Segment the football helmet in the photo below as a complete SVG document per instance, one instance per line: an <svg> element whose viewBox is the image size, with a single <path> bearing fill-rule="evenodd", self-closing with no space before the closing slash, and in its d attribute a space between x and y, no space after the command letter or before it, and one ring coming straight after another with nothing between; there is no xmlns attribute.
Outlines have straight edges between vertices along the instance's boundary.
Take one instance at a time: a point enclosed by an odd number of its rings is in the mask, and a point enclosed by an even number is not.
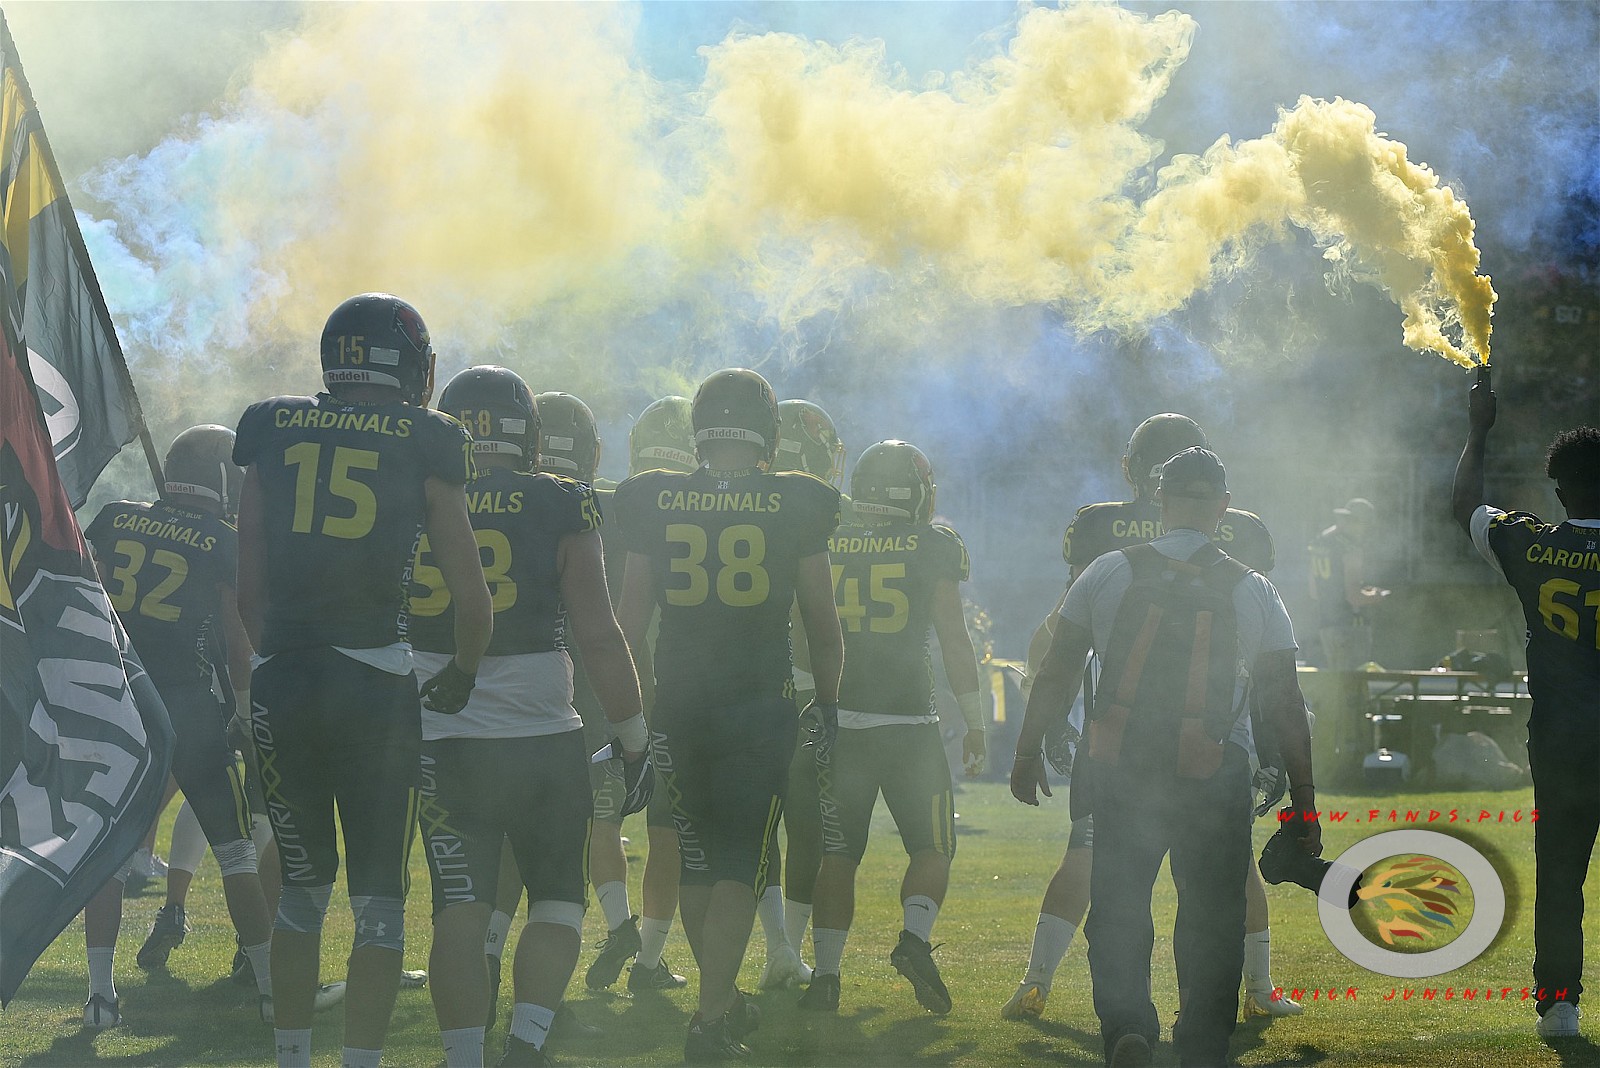
<svg viewBox="0 0 1600 1068"><path fill-rule="evenodd" d="M1130 438L1122 462L1123 473L1128 482L1143 496L1153 492L1159 480L1161 467L1170 459L1187 448L1195 447L1208 448L1208 441L1204 431L1194 420L1177 413L1163 413L1148 418L1136 428Z"/></svg>
<svg viewBox="0 0 1600 1068"><path fill-rule="evenodd" d="M688 398L674 395L661 398L644 408L629 433L629 475L655 469L686 472L695 470L698 465L696 457L691 403Z"/></svg>
<svg viewBox="0 0 1600 1068"><path fill-rule="evenodd" d="M347 299L328 317L321 339L322 378L328 391L338 397L341 385L372 384L396 387L409 404L425 406L433 388L434 354L426 326L414 306L388 293L366 293Z"/></svg>
<svg viewBox="0 0 1600 1068"><path fill-rule="evenodd" d="M462 421L472 436L474 453L512 455L519 458L522 469L531 469L538 460L541 424L539 411L529 388L516 372L502 366L482 365L465 369L454 376L446 385L439 398L438 409Z"/></svg>
<svg viewBox="0 0 1600 1068"><path fill-rule="evenodd" d="M580 399L570 394L552 391L540 394L535 399L540 419L539 470L589 483L593 481L599 464L601 443L595 418L590 408Z"/></svg>
<svg viewBox="0 0 1600 1068"><path fill-rule="evenodd" d="M218 502L226 515L236 514L244 476L244 471L233 463L232 456L235 440L235 431L221 425L207 424L192 427L180 433L170 445L163 463L163 495L186 494Z"/></svg>
<svg viewBox="0 0 1600 1068"><path fill-rule="evenodd" d="M778 410L774 393L766 379L755 371L742 368L731 368L715 372L701 383L692 402L692 420L697 448L708 441L729 440L750 442L763 448L762 466L770 466L778 444Z"/></svg>
<svg viewBox="0 0 1600 1068"><path fill-rule="evenodd" d="M849 481L854 514L863 522L876 523L906 520L921 524L930 522L934 509L936 489L930 463L920 449L904 441L885 440L868 447L857 460Z"/></svg>
<svg viewBox="0 0 1600 1068"><path fill-rule="evenodd" d="M811 474L838 487L842 479L845 448L830 417L820 406L805 400L786 400L778 404L779 436L777 453L772 466L774 470L797 470Z"/></svg>

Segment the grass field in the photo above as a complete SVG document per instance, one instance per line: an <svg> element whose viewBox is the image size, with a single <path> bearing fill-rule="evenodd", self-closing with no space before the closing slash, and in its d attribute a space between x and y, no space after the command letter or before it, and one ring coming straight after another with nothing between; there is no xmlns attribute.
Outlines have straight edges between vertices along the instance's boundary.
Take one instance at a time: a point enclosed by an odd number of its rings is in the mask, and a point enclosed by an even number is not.
<svg viewBox="0 0 1600 1068"><path fill-rule="evenodd" d="M1024 970L1040 894L1060 855L1067 829L1064 798L1035 811L1016 804L1000 782L965 786L958 798L960 850L934 941L956 1008L944 1019L924 1013L886 961L900 927L896 891L904 858L882 805L874 824L873 846L861 870L857 919L847 951L841 1012L835 1019L801 1016L792 991L761 994L764 1027L751 1039L758 1063L784 1065L1096 1065L1102 1063L1081 936L1060 970L1044 1019L1035 1025L1001 1021L997 1012ZM1328 856L1389 825L1388 810L1459 810L1456 826L1498 854L1513 902L1501 939L1465 971L1424 980L1392 980L1348 963L1329 943L1317 922L1314 897L1295 887L1271 887L1276 980L1282 985L1307 989L1303 1016L1239 1027L1232 1049L1240 1064L1378 1068L1391 1065L1475 1068L1600 1065L1600 1024L1590 1018L1586 1037L1550 1046L1533 1035L1533 1005L1518 998L1531 979L1533 866L1530 791L1322 798L1325 809L1350 809L1349 820L1324 829ZM207 858L190 899L191 935L172 956L170 974L139 972L132 961L160 899L152 892L128 902L116 971L126 1025L100 1035L80 1030L80 1009L87 992L80 924L69 928L41 959L0 1022L0 1065L244 1065L270 1063L270 1034L256 1019L253 993L226 980L233 943L214 864ZM666 959L691 977L690 988L666 996L590 995L580 977L594 950L586 946L570 1001L581 1019L605 1027L604 1037L551 1047L560 1064L679 1064L682 1036L693 1007L693 971L687 946L675 928ZM427 991L401 992L384 1063L419 1067L443 1063ZM1155 999L1168 1028L1177 1005L1169 940L1176 899L1164 874L1157 886ZM417 851L408 911L408 966L425 966L429 931L427 878ZM351 932L350 913L337 896L324 944L324 978L339 977ZM337 1065L343 1018L339 1009L317 1018L315 1065ZM1600 908L1589 908L1586 925L1591 985L1600 984ZM763 957L758 928L741 986L754 989ZM599 908L592 908L585 942L602 936ZM1479 810L1508 813L1506 822L1476 822ZM1156 1065L1176 1063L1167 1041L1157 1049ZM502 1042L503 1022L488 1041L492 1062ZM1418 991L1411 1001L1383 998L1408 986ZM632 869L635 909L642 864ZM1439 991L1434 1001L1421 1000L1424 986ZM1383 811L1376 825L1366 817L1373 807ZM643 825L626 828L642 844ZM1600 885L1600 874L1591 868L1589 887ZM1270 828L1257 827L1257 846Z"/></svg>

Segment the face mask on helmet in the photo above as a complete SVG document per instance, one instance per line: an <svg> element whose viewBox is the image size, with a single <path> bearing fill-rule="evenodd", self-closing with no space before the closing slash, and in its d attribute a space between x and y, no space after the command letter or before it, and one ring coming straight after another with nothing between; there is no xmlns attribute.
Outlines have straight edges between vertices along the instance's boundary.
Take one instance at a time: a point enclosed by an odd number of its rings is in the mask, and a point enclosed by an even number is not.
<svg viewBox="0 0 1600 1068"><path fill-rule="evenodd" d="M426 326L414 306L388 293L366 293L347 299L329 316L321 337L321 366L325 386L335 397L352 385L376 385L397 388L404 400L414 405L425 405L432 392L434 355Z"/></svg>
<svg viewBox="0 0 1600 1068"><path fill-rule="evenodd" d="M921 450L906 442L891 440L877 443L865 450L854 466L850 481L853 513L862 521L872 523L900 522L929 523L933 514L936 491L931 466Z"/></svg>
<svg viewBox="0 0 1600 1068"><path fill-rule="evenodd" d="M757 446L759 450L758 464L764 468L771 465L777 446L779 433L777 404L771 386L761 375L749 369L735 368L715 372L701 384L692 403L692 415L697 452L703 454L704 446L713 442L742 442Z"/></svg>
<svg viewBox="0 0 1600 1068"><path fill-rule="evenodd" d="M227 515L236 514L244 473L231 462L235 436L233 431L221 425L207 424L189 428L178 435L170 446L163 463L163 497L182 494L217 503Z"/></svg>
<svg viewBox="0 0 1600 1068"><path fill-rule="evenodd" d="M516 457L520 468L531 468L537 462L540 436L540 416L531 391L516 373L505 367L486 365L466 369L452 378L440 396L438 409L462 421L474 439L474 453L478 455L508 455Z"/></svg>
<svg viewBox="0 0 1600 1068"><path fill-rule="evenodd" d="M804 471L836 486L842 481L844 448L831 418L819 405L803 400L785 400L778 405L779 427L779 442L772 468L781 471Z"/></svg>
<svg viewBox="0 0 1600 1068"><path fill-rule="evenodd" d="M1123 460L1124 477L1140 493L1152 493L1159 480L1161 467L1174 456L1191 447L1209 448L1205 432L1194 420L1177 413L1163 413L1151 417L1140 424L1131 435Z"/></svg>
<svg viewBox="0 0 1600 1068"><path fill-rule="evenodd" d="M600 458L600 441L594 415L588 406L577 397L563 392L546 392L537 396L536 403L540 416L539 470L587 482L594 481Z"/></svg>
<svg viewBox="0 0 1600 1068"><path fill-rule="evenodd" d="M696 458L691 403L686 397L668 396L654 402L641 413L629 434L629 475L649 470L693 471L699 464Z"/></svg>

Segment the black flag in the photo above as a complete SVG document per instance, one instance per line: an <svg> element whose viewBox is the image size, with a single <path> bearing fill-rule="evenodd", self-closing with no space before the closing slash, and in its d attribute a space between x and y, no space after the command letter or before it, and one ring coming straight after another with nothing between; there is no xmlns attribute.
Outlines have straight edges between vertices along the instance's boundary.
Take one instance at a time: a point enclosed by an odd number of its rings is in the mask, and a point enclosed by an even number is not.
<svg viewBox="0 0 1600 1068"><path fill-rule="evenodd" d="M159 808L169 768L172 736L163 704L141 668L101 586L58 470L54 445L26 355L24 326L58 340L83 337L83 321L37 322L32 309L72 306L43 299L40 289L96 292L86 258L72 262L84 272L65 279L48 274L62 265L51 253L38 255L38 199L42 137L13 136L31 111L8 33L0 21L6 55L0 115L7 150L0 252L0 1005L9 1002L36 959L133 852ZM80 431L68 456L103 438L94 424L102 415L80 404ZM26 313L21 275L31 269ZM64 197L57 197L63 214L72 219Z"/></svg>

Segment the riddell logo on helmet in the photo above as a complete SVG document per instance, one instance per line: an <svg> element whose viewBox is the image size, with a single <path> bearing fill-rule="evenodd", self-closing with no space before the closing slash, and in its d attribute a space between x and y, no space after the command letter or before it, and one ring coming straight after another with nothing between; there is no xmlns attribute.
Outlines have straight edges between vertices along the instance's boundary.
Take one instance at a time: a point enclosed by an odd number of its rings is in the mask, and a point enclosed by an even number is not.
<svg viewBox="0 0 1600 1068"><path fill-rule="evenodd" d="M372 380L372 373L364 370L349 370L331 369L324 372L324 379L327 384L340 383L364 383Z"/></svg>
<svg viewBox="0 0 1600 1068"><path fill-rule="evenodd" d="M750 440L760 438L751 431L740 428L729 428L713 427L700 431L696 436L705 440L723 439Z"/></svg>

